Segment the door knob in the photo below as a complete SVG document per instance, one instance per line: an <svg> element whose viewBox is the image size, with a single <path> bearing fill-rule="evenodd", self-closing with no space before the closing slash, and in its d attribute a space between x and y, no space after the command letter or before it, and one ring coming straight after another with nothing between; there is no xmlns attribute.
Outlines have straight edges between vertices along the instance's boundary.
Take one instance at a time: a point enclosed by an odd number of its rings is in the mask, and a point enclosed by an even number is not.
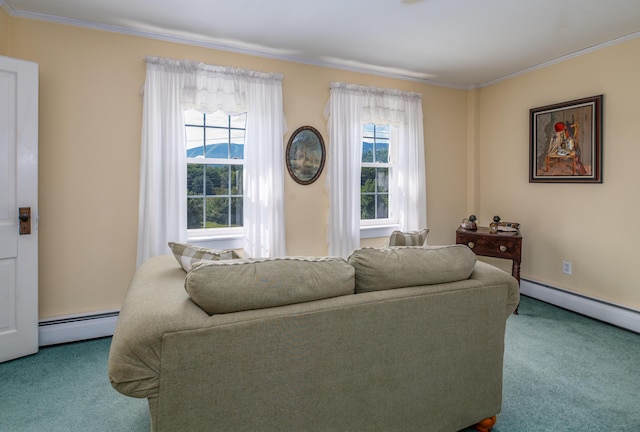
<svg viewBox="0 0 640 432"><path fill-rule="evenodd" d="M24 207L19 209L19 221L20 219L19 228L19 234L22 235L27 234L31 234L31 223L30 219L31 215L31 207Z"/></svg>

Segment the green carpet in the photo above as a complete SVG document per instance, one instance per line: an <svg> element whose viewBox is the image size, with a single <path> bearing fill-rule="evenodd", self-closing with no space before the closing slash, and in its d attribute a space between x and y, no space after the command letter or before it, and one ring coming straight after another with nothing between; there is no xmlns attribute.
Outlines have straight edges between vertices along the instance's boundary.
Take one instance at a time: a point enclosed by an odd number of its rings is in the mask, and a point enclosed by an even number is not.
<svg viewBox="0 0 640 432"><path fill-rule="evenodd" d="M147 399L134 399L119 394L111 387L107 372L108 354L111 338L104 338L94 340L41 348L38 354L0 364L0 432L89 432L93 431L126 432L148 432L150 428Z"/></svg>
<svg viewBox="0 0 640 432"><path fill-rule="evenodd" d="M523 296L518 315L512 316L508 321L505 342L505 350L502 412L494 429L495 432L525 431L579 431L640 432L640 335Z"/></svg>
<svg viewBox="0 0 640 432"><path fill-rule="evenodd" d="M519 314L508 319L504 374L503 408L494 432L547 431L587 431L640 432L640 335L587 318L523 296ZM110 338L42 348L36 355L0 364L0 432L71 432L75 431L146 432L150 429L146 401L122 396L110 387L107 374L107 361Z"/></svg>

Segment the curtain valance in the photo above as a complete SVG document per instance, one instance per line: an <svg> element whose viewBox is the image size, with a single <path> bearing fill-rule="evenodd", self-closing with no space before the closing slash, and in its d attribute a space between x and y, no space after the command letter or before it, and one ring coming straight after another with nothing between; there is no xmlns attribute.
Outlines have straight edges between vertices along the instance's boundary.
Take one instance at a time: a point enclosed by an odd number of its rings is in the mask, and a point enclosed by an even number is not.
<svg viewBox="0 0 640 432"><path fill-rule="evenodd" d="M418 93L402 91L394 89L389 89L373 87L369 87L345 83L335 82L331 84L331 93L336 95L341 95L353 97L356 102L358 100L360 113L363 121L376 123L405 124L410 121L407 110L408 104L421 103L422 95ZM325 118L329 117L329 104L326 105L325 112Z"/></svg>
<svg viewBox="0 0 640 432"><path fill-rule="evenodd" d="M247 98L248 88L253 82L262 85L281 87L283 74L265 73L246 69L230 67L209 65L200 62L189 60L178 60L155 57L146 57L147 69L148 74L161 73L175 75L180 84L180 102L185 108L207 113L221 111L231 114L235 114L247 111L248 103Z"/></svg>

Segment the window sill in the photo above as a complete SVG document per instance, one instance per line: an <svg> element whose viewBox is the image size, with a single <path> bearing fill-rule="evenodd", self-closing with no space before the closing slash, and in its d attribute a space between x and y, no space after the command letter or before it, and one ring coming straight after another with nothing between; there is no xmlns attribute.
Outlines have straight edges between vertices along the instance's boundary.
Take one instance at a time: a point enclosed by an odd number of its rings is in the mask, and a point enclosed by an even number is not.
<svg viewBox="0 0 640 432"><path fill-rule="evenodd" d="M211 235L198 235L188 236L187 242L198 246L222 250L233 249L244 249L244 234L229 234L227 235L219 235L215 236Z"/></svg>
<svg viewBox="0 0 640 432"><path fill-rule="evenodd" d="M360 238L363 239L385 237L389 237L393 231L401 229L397 223L392 225L378 225L360 226Z"/></svg>
<svg viewBox="0 0 640 432"><path fill-rule="evenodd" d="M187 242L198 246L216 249L243 249L244 245L244 234L235 234L219 235L215 236L211 235L196 235L188 236ZM373 238L389 237L393 231L401 229L397 223L392 225L373 225L360 227L360 238L364 239Z"/></svg>

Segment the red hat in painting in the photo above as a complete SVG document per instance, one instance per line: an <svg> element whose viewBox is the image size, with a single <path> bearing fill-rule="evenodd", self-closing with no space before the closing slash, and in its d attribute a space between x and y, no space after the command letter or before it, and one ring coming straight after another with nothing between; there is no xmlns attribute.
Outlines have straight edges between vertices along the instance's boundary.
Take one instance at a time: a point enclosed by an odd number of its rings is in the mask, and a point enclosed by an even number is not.
<svg viewBox="0 0 640 432"><path fill-rule="evenodd" d="M562 122L557 122L554 126L556 132L560 132L564 130L565 128L565 124Z"/></svg>

